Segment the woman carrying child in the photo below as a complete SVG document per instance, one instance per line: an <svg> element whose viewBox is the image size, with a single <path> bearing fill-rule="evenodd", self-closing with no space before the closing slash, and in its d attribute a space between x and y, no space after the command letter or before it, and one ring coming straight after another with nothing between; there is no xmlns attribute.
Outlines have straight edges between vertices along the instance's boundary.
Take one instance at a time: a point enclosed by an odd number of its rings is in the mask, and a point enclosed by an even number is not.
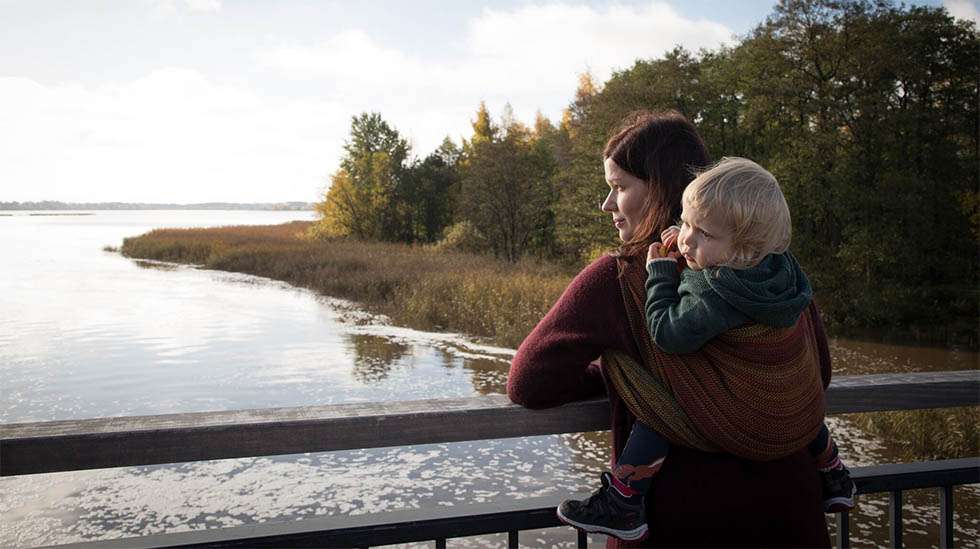
<svg viewBox="0 0 980 549"><path fill-rule="evenodd" d="M705 146L692 125L677 112L637 116L608 141L604 152L606 177L611 189L602 209L611 214L623 244L616 254L604 256L584 269L522 344L513 361L507 391L513 401L531 408L551 407L607 392L612 409L613 463L621 463L626 442L639 411L644 417L644 426L671 441L670 456L651 479L641 507L611 509L616 520L639 521L648 526L648 545L828 546L820 478L814 470L814 459L804 447L822 428L822 394L813 396L813 385L822 390L830 381L830 363L822 324L814 305L806 304L801 318L802 328L795 331L820 371L801 377L804 425L785 429L794 438L770 448L772 440L743 440L737 428L726 440L724 427L704 434L699 412L690 413L699 406L710 406L711 399L697 393L697 373L692 381L681 376L678 388L665 367L679 359L653 345L644 313L646 272L645 261L648 249L681 213L682 194L696 171L709 165ZM658 375L658 389L666 394L667 409L653 414L653 422L637 403L646 400L636 376L645 372ZM601 507L614 504L608 493L613 477L603 474L606 486L591 498ZM683 357L709 365L712 343ZM636 470L619 481L625 486L636 480ZM654 424L657 417L668 419L663 425ZM593 362L602 355L603 366ZM751 458L741 453L748 446Z"/></svg>
<svg viewBox="0 0 980 549"><path fill-rule="evenodd" d="M639 539L648 532L642 505L651 483L667 457L671 438L691 446L758 460L776 459L808 446L822 481L825 511L838 512L853 509L855 488L824 423L824 403L818 346L805 313L813 295L807 278L788 249L791 236L790 210L774 176L755 163L742 158L727 158L701 174L683 191L681 227L670 227L661 234L662 241L651 244L647 253L646 319L653 342L662 353L685 355L704 349L706 357L654 357L652 367L661 377L630 361L610 356L606 365L620 393L628 394L638 418L615 468L595 497L582 501L566 500L557 511L565 522L588 531L604 532L626 539ZM690 428L690 433L671 432L677 422ZM679 272L680 261L688 266ZM637 513L621 512L634 507Z"/></svg>

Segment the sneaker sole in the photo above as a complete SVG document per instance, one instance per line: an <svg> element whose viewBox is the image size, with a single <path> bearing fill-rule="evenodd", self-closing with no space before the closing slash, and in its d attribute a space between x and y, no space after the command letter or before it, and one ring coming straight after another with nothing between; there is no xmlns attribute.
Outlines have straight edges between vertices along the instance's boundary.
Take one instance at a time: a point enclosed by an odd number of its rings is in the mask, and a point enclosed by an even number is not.
<svg viewBox="0 0 980 549"><path fill-rule="evenodd" d="M583 531L590 533L599 533L613 536L623 541L636 541L644 539L648 533L648 526L644 524L632 530L620 530L594 525L579 523L564 516L559 509L556 508L556 513L558 517L563 523Z"/></svg>
<svg viewBox="0 0 980 549"><path fill-rule="evenodd" d="M850 497L838 497L829 499L824 501L825 513L836 513L847 512L853 509L855 505L856 486L853 486Z"/></svg>

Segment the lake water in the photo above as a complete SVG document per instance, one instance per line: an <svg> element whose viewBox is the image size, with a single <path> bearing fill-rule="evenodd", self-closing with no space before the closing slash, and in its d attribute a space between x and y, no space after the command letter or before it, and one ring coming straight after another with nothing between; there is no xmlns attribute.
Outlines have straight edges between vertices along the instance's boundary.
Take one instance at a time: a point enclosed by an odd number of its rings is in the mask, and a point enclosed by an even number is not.
<svg viewBox="0 0 980 549"><path fill-rule="evenodd" d="M312 212L102 211L84 216L30 216L24 211L0 217L0 312L0 423L112 416L468 396L503 392L512 350L493 347L460 335L422 332L396 327L347 303L258 277L127 259L102 248L154 228L268 224L312 218ZM590 490L608 459L606 433L567 435L62 473L0 479L0 547L22 547L335 514L366 513ZM977 353L835 340L831 343L837 373L976 369ZM844 416L829 420L849 463L856 466L899 461L896 450L866 434ZM935 545L938 508L932 493L910 493L906 500L906 543L910 546ZM855 545L883 543L887 538L886 498L864 498L852 524ZM977 487L956 489L960 544L975 543L980 525ZM575 544L571 529L521 533L522 544L544 546ZM499 536L466 540L473 546L500 546Z"/></svg>

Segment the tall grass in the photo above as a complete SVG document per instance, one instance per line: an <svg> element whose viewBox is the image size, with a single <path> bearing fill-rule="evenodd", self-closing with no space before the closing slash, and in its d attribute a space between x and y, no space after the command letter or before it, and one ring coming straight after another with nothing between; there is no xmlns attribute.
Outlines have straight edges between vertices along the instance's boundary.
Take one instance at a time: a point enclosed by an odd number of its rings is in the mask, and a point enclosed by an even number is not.
<svg viewBox="0 0 980 549"><path fill-rule="evenodd" d="M891 442L901 448L902 458L908 460L929 460L974 457L980 454L980 406L953 408L879 412L858 414L854 416L858 425L865 430Z"/></svg>
<svg viewBox="0 0 980 549"><path fill-rule="evenodd" d="M124 240L121 252L124 256L200 265L206 268L246 273L281 280L331 296L357 301L369 310L387 315L396 323L418 329L460 332L484 338L497 345L516 347L555 301L574 275L568 268L532 260L514 264L483 255L437 250L431 247L337 239L333 240L312 240L305 237L310 222L294 222L275 226L243 226L197 229L161 229Z"/></svg>

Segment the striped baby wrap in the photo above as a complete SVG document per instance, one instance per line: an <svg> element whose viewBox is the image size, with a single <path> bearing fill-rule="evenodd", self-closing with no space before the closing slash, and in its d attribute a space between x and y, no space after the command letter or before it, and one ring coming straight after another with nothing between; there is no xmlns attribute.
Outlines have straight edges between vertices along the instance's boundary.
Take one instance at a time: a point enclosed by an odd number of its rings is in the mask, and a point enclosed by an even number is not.
<svg viewBox="0 0 980 549"><path fill-rule="evenodd" d="M752 324L727 331L710 341L698 352L682 355L670 355L659 350L651 339L645 318L645 291L646 271L641 261L630 261L623 268L620 284L630 326L642 358L642 365L624 352L610 350L603 353L603 365L617 391L632 413L641 421L674 443L706 451L723 452L747 459L766 461L786 456L804 447L815 437L823 422L825 407L819 352L813 325L813 307L807 308L795 325L787 328L775 328L759 324Z"/></svg>

